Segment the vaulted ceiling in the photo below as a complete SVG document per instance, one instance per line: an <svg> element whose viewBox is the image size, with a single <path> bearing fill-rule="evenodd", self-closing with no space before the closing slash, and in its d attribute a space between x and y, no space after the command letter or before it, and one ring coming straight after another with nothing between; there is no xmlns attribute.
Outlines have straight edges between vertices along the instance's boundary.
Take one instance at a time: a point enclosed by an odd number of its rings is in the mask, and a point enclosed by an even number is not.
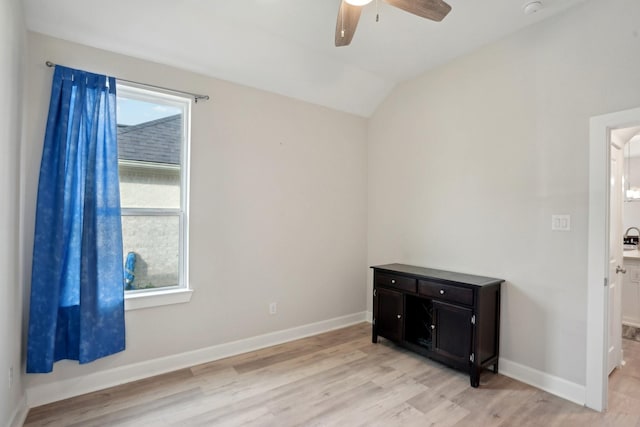
<svg viewBox="0 0 640 427"><path fill-rule="evenodd" d="M524 0L447 0L452 7L451 13L440 23L423 19L375 0L365 7L351 46L338 48L334 47L334 33L340 0L110 0L106 2L97 0L25 0L27 25L30 30L79 43L182 68L366 117L370 115L396 84L508 34L562 12L584 0L542 0L545 8L529 16L523 13ZM376 22L376 11L381 19Z"/></svg>

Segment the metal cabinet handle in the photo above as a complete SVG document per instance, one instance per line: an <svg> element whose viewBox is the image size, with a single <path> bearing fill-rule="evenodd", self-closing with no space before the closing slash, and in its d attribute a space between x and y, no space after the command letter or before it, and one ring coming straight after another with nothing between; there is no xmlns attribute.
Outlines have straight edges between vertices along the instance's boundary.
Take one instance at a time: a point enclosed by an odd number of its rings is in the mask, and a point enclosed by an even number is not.
<svg viewBox="0 0 640 427"><path fill-rule="evenodd" d="M442 289L439 291L441 295L444 295L445 293L446 292Z"/></svg>
<svg viewBox="0 0 640 427"><path fill-rule="evenodd" d="M393 278L391 281L392 284L395 284L396 282Z"/></svg>
<svg viewBox="0 0 640 427"><path fill-rule="evenodd" d="M400 319L401 317L400 313L399 315L398 313L397 318Z"/></svg>
<svg viewBox="0 0 640 427"><path fill-rule="evenodd" d="M619 273L626 274L626 269L618 265L616 268L616 273Z"/></svg>
<svg viewBox="0 0 640 427"><path fill-rule="evenodd" d="M431 327L432 330L436 329L435 328L435 324L432 324Z"/></svg>

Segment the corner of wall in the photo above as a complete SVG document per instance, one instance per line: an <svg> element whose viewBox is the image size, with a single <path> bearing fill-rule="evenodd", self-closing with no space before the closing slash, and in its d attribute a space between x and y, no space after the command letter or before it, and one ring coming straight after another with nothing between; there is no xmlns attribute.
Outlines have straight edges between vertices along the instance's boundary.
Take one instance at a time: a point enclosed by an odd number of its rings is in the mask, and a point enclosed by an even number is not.
<svg viewBox="0 0 640 427"><path fill-rule="evenodd" d="M3 284L0 290L0 310L3 314L0 326L0 425L15 426L22 425L27 413L26 397L22 372L22 355L23 289L21 272L20 241L20 215L19 208L21 200L20 183L20 166L21 146L23 138L24 78L26 63L26 27L23 9L23 2L19 0L0 2L0 73L7 82L8 90L0 100L0 126L2 133L0 144L3 174L0 183L0 198L4 201L0 218L0 233L3 237L0 247L0 273Z"/></svg>
<svg viewBox="0 0 640 427"><path fill-rule="evenodd" d="M8 427L21 427L24 423L28 414L28 409L26 395L23 394L17 406L9 420Z"/></svg>

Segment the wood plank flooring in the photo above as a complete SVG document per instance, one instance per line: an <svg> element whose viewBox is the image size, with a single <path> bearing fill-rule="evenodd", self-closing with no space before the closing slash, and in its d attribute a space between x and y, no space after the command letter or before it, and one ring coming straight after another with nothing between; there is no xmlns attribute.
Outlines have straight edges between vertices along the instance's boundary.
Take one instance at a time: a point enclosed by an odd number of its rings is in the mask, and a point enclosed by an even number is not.
<svg viewBox="0 0 640 427"><path fill-rule="evenodd" d="M402 349L383 339L377 344L371 344L370 325L363 323L351 327L170 373L31 409L24 426L322 426L546 426L640 426L640 342L622 340L627 365L613 373L610 380L610 410L605 414L597 413L506 377L488 372L482 374L480 388L469 387L469 376Z"/></svg>

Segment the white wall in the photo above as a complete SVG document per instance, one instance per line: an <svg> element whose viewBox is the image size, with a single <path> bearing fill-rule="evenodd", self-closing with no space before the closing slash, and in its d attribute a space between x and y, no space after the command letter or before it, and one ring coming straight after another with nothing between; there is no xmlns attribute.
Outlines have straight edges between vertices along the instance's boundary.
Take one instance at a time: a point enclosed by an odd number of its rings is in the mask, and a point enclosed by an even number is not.
<svg viewBox="0 0 640 427"><path fill-rule="evenodd" d="M19 189L20 185L19 176L22 99L22 78L25 55L24 47L25 29L21 1L17 0L0 2L0 206L0 391L0 426L8 425L20 416L19 411L24 404L22 400L23 392L21 377L21 347L22 291L19 274ZM13 385L9 380L9 369L13 369Z"/></svg>
<svg viewBox="0 0 640 427"><path fill-rule="evenodd" d="M399 86L378 109L369 123L368 259L370 264L401 262L504 278L501 330L501 357L547 375L584 386L586 363L587 245L589 117L596 115L640 106L640 3L636 0L591 0L561 15L496 42ZM551 232L551 214L571 214L571 232Z"/></svg>
<svg viewBox="0 0 640 427"><path fill-rule="evenodd" d="M32 227L39 165L53 70L44 65L45 60L91 71L102 72L126 79L208 94L212 101L198 103L192 108L190 275L194 295L190 303L127 312L127 351L86 365L63 361L56 364L53 373L45 375L28 375L28 389L86 375L275 331L365 311L366 251L366 123L362 118L188 72L31 33L28 37L27 87L28 127L25 149L25 223ZM26 227L30 234L25 237L25 255L28 266L34 231ZM278 314L268 315L268 303L277 300Z"/></svg>

